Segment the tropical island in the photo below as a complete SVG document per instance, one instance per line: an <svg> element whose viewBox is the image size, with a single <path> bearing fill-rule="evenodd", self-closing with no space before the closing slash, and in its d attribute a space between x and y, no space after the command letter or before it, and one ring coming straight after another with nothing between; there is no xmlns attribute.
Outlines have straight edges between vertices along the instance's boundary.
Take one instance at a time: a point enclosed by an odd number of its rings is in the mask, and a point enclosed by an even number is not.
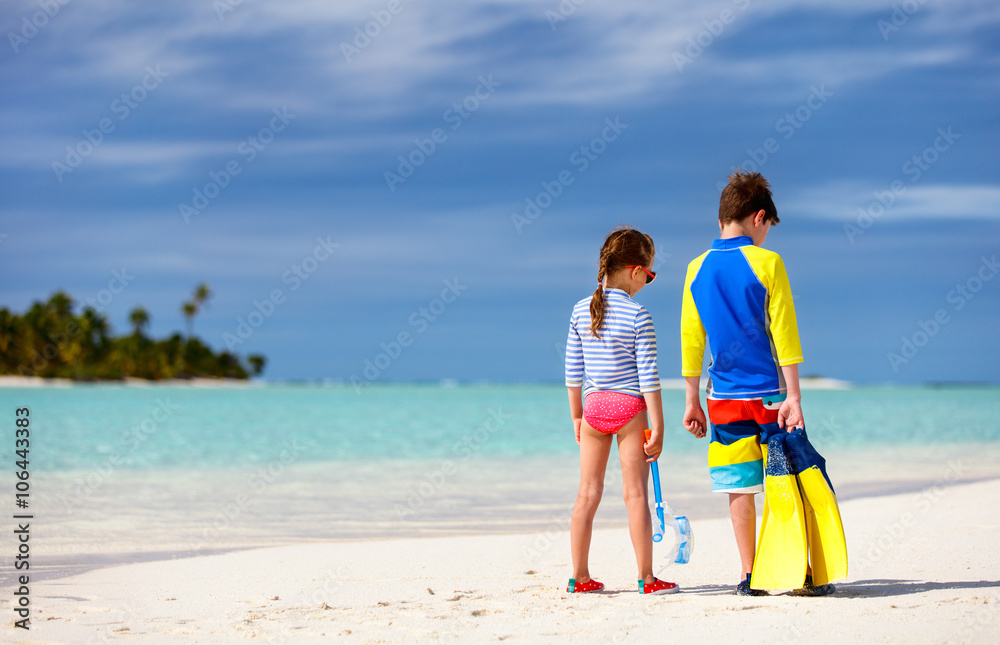
<svg viewBox="0 0 1000 645"><path fill-rule="evenodd" d="M188 327L185 335L175 333L167 338L158 340L145 335L151 320L149 312L141 306L130 311L131 334L115 337L104 313L94 306L84 307L79 315L73 313L77 302L62 290L56 292L45 302L37 301L23 314L11 312L5 307L0 308L0 375L83 381L118 380L129 378L153 380L206 378L247 379L261 374L266 363L264 356L254 354L246 357L245 362L237 355L226 351L216 353L192 332L194 319L213 295L207 284L201 284L194 291L191 299L180 306Z"/></svg>

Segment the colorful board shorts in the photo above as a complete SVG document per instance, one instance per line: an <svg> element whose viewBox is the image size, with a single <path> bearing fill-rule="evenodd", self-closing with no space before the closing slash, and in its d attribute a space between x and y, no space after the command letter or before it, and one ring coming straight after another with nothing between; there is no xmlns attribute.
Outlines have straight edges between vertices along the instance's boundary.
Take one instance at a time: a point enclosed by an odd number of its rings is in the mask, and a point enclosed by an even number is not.
<svg viewBox="0 0 1000 645"><path fill-rule="evenodd" d="M646 410L647 406L644 398L617 392L605 391L590 392L585 398L583 412L584 420L593 428L605 434L615 434L638 414Z"/></svg>
<svg viewBox="0 0 1000 645"><path fill-rule="evenodd" d="M783 394L760 399L707 399L709 421L711 425L711 440L708 456L713 491L731 493L754 493L763 491L766 446L770 436L783 431L777 423L779 409L785 398Z"/></svg>

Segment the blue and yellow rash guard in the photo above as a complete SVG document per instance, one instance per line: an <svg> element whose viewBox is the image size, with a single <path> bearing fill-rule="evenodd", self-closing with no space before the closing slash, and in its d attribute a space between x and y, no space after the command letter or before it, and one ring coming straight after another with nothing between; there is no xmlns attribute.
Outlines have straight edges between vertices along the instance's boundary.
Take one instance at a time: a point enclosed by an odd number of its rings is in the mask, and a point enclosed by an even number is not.
<svg viewBox="0 0 1000 645"><path fill-rule="evenodd" d="M688 266L683 294L681 332L682 342L682 375L700 377L707 333L712 354L708 392L711 398L749 399L783 393L787 390L780 367L803 361L790 285L782 260L777 253L754 246L750 236L714 240L711 249L692 261Z"/></svg>

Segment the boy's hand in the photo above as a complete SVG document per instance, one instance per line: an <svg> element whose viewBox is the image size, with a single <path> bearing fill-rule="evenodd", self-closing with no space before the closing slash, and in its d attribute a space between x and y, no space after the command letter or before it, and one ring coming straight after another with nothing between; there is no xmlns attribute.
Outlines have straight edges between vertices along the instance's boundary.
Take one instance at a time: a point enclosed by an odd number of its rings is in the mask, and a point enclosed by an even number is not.
<svg viewBox="0 0 1000 645"><path fill-rule="evenodd" d="M703 438L706 434L707 421L703 410L700 404L688 403L686 407L682 422L684 427L697 438Z"/></svg>
<svg viewBox="0 0 1000 645"><path fill-rule="evenodd" d="M784 401L779 409L778 416L778 426L791 433L795 428L804 428L804 421L800 399L789 397Z"/></svg>
<svg viewBox="0 0 1000 645"><path fill-rule="evenodd" d="M575 436L577 444L579 445L581 441L581 432L582 418L575 418L573 420L575 431Z"/></svg>
<svg viewBox="0 0 1000 645"><path fill-rule="evenodd" d="M662 451L663 433L661 429L646 429L647 438L644 444L644 451L647 456L646 462L649 463L657 460Z"/></svg>

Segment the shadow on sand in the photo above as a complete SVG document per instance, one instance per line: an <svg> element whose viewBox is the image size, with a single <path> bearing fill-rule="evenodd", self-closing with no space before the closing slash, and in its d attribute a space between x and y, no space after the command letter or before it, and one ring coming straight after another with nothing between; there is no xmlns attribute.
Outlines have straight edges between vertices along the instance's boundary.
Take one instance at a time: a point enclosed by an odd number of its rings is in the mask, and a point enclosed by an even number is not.
<svg viewBox="0 0 1000 645"><path fill-rule="evenodd" d="M20 575L28 574L32 583L55 580L87 573L99 569L130 564L216 555L245 550L255 547L235 547L231 548L205 549L195 551L166 551L56 556L31 561L31 568L28 572L11 569L0 573L0 587L16 585Z"/></svg>
<svg viewBox="0 0 1000 645"><path fill-rule="evenodd" d="M940 590L1000 589L1000 581L976 581L930 582L907 580L872 579L856 581L835 583L837 590L831 597L858 598L869 598L902 596ZM715 585L684 586L680 592L688 594L711 595L732 595L735 585ZM771 595L789 595L789 592L771 592Z"/></svg>
<svg viewBox="0 0 1000 645"><path fill-rule="evenodd" d="M991 589L1000 588L1000 581L966 581L944 582L930 582L906 580L873 579L838 584L837 596L852 597L887 597L902 596L940 590L956 590Z"/></svg>

